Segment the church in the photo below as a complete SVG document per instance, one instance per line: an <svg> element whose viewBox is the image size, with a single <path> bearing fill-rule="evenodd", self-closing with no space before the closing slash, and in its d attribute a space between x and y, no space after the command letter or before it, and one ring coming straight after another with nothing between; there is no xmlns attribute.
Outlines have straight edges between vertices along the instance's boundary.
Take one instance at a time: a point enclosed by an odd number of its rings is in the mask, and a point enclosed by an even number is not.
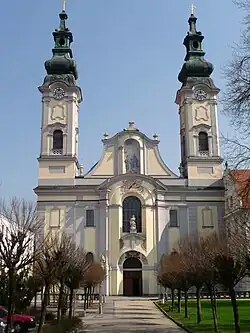
<svg viewBox="0 0 250 333"><path fill-rule="evenodd" d="M59 15L61 24L53 33L55 43L52 58L45 62L46 75L39 89L42 95L42 115L40 155L38 159L39 166L38 185L34 190L37 196L39 214L44 221L44 231L55 233L64 230L74 239L75 243L94 255L95 260L103 260L108 274L103 288L106 295L125 295L129 296L154 295L159 293L156 276L156 270L163 254L169 253L178 247L179 241L188 235L200 237L223 228L224 204L224 190L218 129L217 98L219 91L212 79L213 65L204 58L205 54L202 47L203 35L196 28L197 19L193 13L188 20L189 30L184 40L187 55L178 77L181 86L176 95L176 103L179 111L181 159L178 175L172 172L161 158L158 137L150 138L139 130L139 125L131 121L121 131L110 137L105 133L102 139L103 151L99 160L87 173L83 173L83 168L78 161L78 135L79 131L78 116L79 108L83 98L81 89L77 84L78 73L71 47L73 36L66 24L67 14L64 9Z"/></svg>

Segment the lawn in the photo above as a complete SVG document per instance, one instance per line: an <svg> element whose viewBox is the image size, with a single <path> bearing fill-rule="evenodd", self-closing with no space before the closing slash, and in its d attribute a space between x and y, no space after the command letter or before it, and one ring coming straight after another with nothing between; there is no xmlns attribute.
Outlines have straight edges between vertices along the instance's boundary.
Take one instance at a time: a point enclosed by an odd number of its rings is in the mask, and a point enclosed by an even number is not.
<svg viewBox="0 0 250 333"><path fill-rule="evenodd" d="M167 312L169 316L173 318L180 323L185 327L190 329L194 332L205 333L214 333L213 326L212 313L211 311L210 302L206 300L201 300L202 308L201 312L202 316L202 321L198 326L196 323L196 303L193 299L188 302L188 310L189 318L184 319L184 314L183 312L184 308L182 305L182 312L178 313L177 311L171 312ZM234 329L233 314L230 300L218 300L217 303L218 320L219 332L222 333L234 333ZM250 333L250 300L238 300L238 303L240 319L241 333ZM159 304L163 309L167 311L169 307L169 304L161 305Z"/></svg>

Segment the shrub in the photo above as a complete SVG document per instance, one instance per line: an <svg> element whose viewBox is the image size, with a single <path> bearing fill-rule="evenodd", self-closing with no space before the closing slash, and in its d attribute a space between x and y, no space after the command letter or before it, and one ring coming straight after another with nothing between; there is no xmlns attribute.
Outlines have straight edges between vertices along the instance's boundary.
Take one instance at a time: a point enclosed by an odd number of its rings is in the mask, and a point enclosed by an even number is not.
<svg viewBox="0 0 250 333"><path fill-rule="evenodd" d="M36 318L36 321L39 322L41 314L41 310L39 309L37 309L33 307L29 308L26 312L25 310L25 313L30 315ZM51 321L55 320L55 314L54 314L50 312L46 313L46 322L48 321L52 322Z"/></svg>
<svg viewBox="0 0 250 333"><path fill-rule="evenodd" d="M62 319L58 324L56 320L54 320L49 324L44 325L43 329L42 330L43 333L69 333L73 331L74 329L79 328L83 328L83 323L81 319L76 317L70 319L68 318Z"/></svg>

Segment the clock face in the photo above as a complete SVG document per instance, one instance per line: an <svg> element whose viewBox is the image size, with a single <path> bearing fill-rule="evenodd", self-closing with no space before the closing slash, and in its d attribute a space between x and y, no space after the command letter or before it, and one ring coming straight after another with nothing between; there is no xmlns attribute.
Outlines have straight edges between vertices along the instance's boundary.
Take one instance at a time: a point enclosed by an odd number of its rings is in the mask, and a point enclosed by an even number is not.
<svg viewBox="0 0 250 333"><path fill-rule="evenodd" d="M207 93L203 90L201 89L197 89L199 90L196 90L194 94L196 99L200 101L204 101L207 97Z"/></svg>
<svg viewBox="0 0 250 333"><path fill-rule="evenodd" d="M54 89L53 93L53 97L56 99L61 99L65 96L65 92L62 88L58 87Z"/></svg>

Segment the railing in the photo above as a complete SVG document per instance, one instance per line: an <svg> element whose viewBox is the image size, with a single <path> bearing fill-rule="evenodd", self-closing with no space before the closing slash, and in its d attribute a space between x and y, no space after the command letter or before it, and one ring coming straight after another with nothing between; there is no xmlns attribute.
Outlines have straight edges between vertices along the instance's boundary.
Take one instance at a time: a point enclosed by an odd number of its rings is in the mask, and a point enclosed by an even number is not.
<svg viewBox="0 0 250 333"><path fill-rule="evenodd" d="M249 299L250 297L250 291L245 291L243 292L236 292L236 297L239 299ZM229 299L230 297L228 293L226 292L218 292L220 291L216 292L216 298L219 299ZM208 293L207 292L203 292L200 297L202 298L200 299L209 299L210 297ZM188 298L191 299L196 299L196 294L192 292L191 292L189 293L188 294ZM168 294L168 299L172 298L171 297L171 295L169 292ZM181 298L184 298L184 293L182 293L181 296Z"/></svg>
<svg viewBox="0 0 250 333"><path fill-rule="evenodd" d="M209 155L209 151L199 151L199 155L202 156L208 156Z"/></svg>
<svg viewBox="0 0 250 333"><path fill-rule="evenodd" d="M62 155L63 153L63 149L52 149L52 154L55 155Z"/></svg>

